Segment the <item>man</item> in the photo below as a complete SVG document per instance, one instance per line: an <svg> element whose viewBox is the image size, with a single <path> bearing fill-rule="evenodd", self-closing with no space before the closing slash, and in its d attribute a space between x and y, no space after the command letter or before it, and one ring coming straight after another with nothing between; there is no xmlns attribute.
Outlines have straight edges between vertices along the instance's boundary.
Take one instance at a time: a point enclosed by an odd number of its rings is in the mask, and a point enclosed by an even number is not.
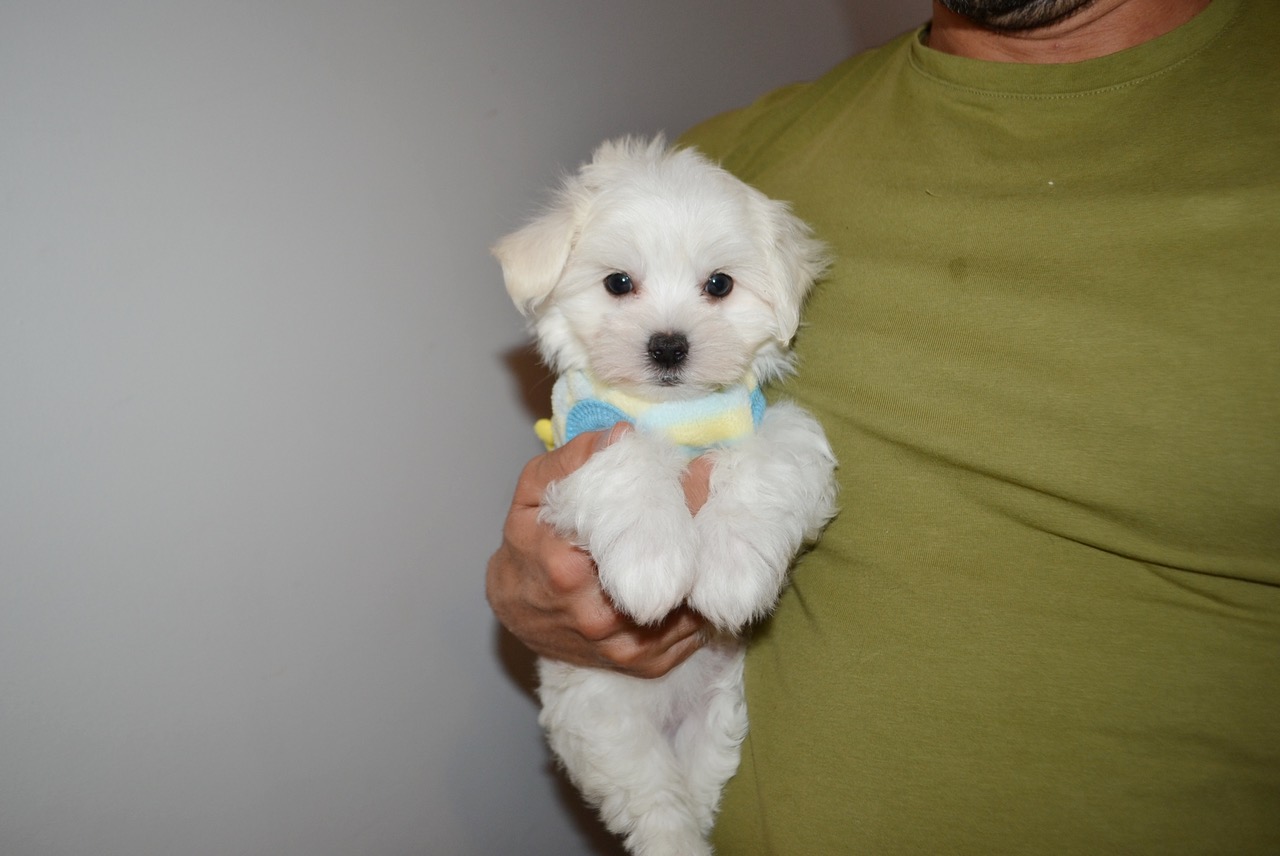
<svg viewBox="0 0 1280 856"><path fill-rule="evenodd" d="M757 631L748 657L747 688L752 727L716 829L717 853L1280 853L1280 61L1280 5L1256 0L939 0L929 26L699 128L685 137L749 182L792 205L832 247L837 263L810 303L797 345L800 374L783 389L821 419L841 460L842 510L816 550L802 559L774 617ZM519 481L503 544L489 564L488 593L497 617L538 654L650 676L665 673L699 645L699 620L680 611L656 628L638 628L616 613L595 585L591 560L536 523L538 500L547 483L570 472L611 437L590 435L531 462ZM707 494L706 464L698 461L688 478L691 508Z"/></svg>

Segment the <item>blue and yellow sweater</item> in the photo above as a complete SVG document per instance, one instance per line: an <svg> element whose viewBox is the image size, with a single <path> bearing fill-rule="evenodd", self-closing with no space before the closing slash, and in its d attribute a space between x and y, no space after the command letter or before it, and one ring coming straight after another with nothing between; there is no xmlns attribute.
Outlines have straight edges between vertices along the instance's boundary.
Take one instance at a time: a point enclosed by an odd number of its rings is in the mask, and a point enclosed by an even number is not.
<svg viewBox="0 0 1280 856"><path fill-rule="evenodd" d="M549 449L557 448L583 432L607 430L620 421L632 423L640 431L663 436L694 454L730 444L754 432L762 420L766 406L764 396L754 378L749 376L741 383L696 399L653 402L604 386L583 371L561 375L552 391L552 418L537 421L535 431Z"/></svg>

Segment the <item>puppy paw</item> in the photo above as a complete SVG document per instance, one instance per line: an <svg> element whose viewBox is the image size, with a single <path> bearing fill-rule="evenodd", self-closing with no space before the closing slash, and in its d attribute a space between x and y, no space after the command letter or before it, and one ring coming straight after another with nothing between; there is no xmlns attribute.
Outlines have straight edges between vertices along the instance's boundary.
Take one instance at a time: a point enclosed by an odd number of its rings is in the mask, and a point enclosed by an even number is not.
<svg viewBox="0 0 1280 856"><path fill-rule="evenodd" d="M697 575L689 604L723 630L737 633L744 625L769 613L775 605L791 563L805 542L815 539L835 511L834 457L819 424L803 410L784 401L770 407L756 436L717 454L711 482L711 495L695 519L700 542Z"/></svg>
<svg viewBox="0 0 1280 856"><path fill-rule="evenodd" d="M678 514L663 515L668 519L656 520L657 514L651 512L612 540L611 544L592 551L596 559L601 586L618 608L641 624L657 623L682 603L689 594L696 564L696 539L691 520L686 512L682 520Z"/></svg>
<svg viewBox="0 0 1280 856"><path fill-rule="evenodd" d="M642 624L657 623L684 601L690 590L697 556L697 536L679 479L685 462L676 450L650 438L632 433L595 455L573 475L551 486L544 500L541 518L585 547L596 563L601 585L618 609Z"/></svg>
<svg viewBox="0 0 1280 856"><path fill-rule="evenodd" d="M779 538L769 530L775 529L749 516L737 519L727 516L700 514L697 519L699 542L696 577L689 598L690 606L719 629L732 633L738 632L751 622L768 614L774 606L784 581L791 557L791 539Z"/></svg>

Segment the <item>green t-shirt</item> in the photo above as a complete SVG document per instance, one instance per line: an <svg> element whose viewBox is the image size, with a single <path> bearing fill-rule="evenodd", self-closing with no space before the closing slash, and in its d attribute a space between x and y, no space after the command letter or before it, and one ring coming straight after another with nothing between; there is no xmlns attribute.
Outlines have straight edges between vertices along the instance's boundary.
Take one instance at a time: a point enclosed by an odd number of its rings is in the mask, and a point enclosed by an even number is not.
<svg viewBox="0 0 1280 856"><path fill-rule="evenodd" d="M775 615L753 639L746 672L751 731L715 833L718 854L1280 854L1280 5L1274 0L1220 0L1168 36L1109 57L1071 65L1028 66L971 61L927 49L916 32L847 62L816 82L788 88L700 127L684 137L772 196L788 200L835 252L834 270L812 296L797 343L800 374L781 391L811 409L827 428L840 460L841 512L817 548L802 559Z"/></svg>

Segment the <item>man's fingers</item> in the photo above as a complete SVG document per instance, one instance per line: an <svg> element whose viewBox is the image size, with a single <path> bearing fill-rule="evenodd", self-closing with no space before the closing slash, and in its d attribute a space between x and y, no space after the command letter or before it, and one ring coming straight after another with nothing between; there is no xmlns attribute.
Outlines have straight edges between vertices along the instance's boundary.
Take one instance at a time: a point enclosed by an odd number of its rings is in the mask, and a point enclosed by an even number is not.
<svg viewBox="0 0 1280 856"><path fill-rule="evenodd" d="M531 507L538 506L548 485L566 477L580 467L595 450L596 432L579 434L567 444L533 458L526 465L517 482L513 505Z"/></svg>
<svg viewBox="0 0 1280 856"><path fill-rule="evenodd" d="M522 472L517 484L513 505L538 506L547 486L568 476L585 464L592 454L609 446L634 428L629 423L619 422L608 431L584 432L576 436L566 444L530 460Z"/></svg>
<svg viewBox="0 0 1280 856"><path fill-rule="evenodd" d="M625 628L597 645L602 665L633 676L649 678L661 676L685 660L704 644L703 629L706 623L690 610L683 608L673 613L659 625L651 627L639 626L627 621Z"/></svg>
<svg viewBox="0 0 1280 856"><path fill-rule="evenodd" d="M693 459L688 465L682 478L682 484L685 494L686 505L691 513L696 515L710 496L710 477L715 463L712 454L705 454Z"/></svg>
<svg viewBox="0 0 1280 856"><path fill-rule="evenodd" d="M607 597L597 590L582 599L574 624L578 632L589 642L599 644L624 636L634 629L634 625L608 602Z"/></svg>

